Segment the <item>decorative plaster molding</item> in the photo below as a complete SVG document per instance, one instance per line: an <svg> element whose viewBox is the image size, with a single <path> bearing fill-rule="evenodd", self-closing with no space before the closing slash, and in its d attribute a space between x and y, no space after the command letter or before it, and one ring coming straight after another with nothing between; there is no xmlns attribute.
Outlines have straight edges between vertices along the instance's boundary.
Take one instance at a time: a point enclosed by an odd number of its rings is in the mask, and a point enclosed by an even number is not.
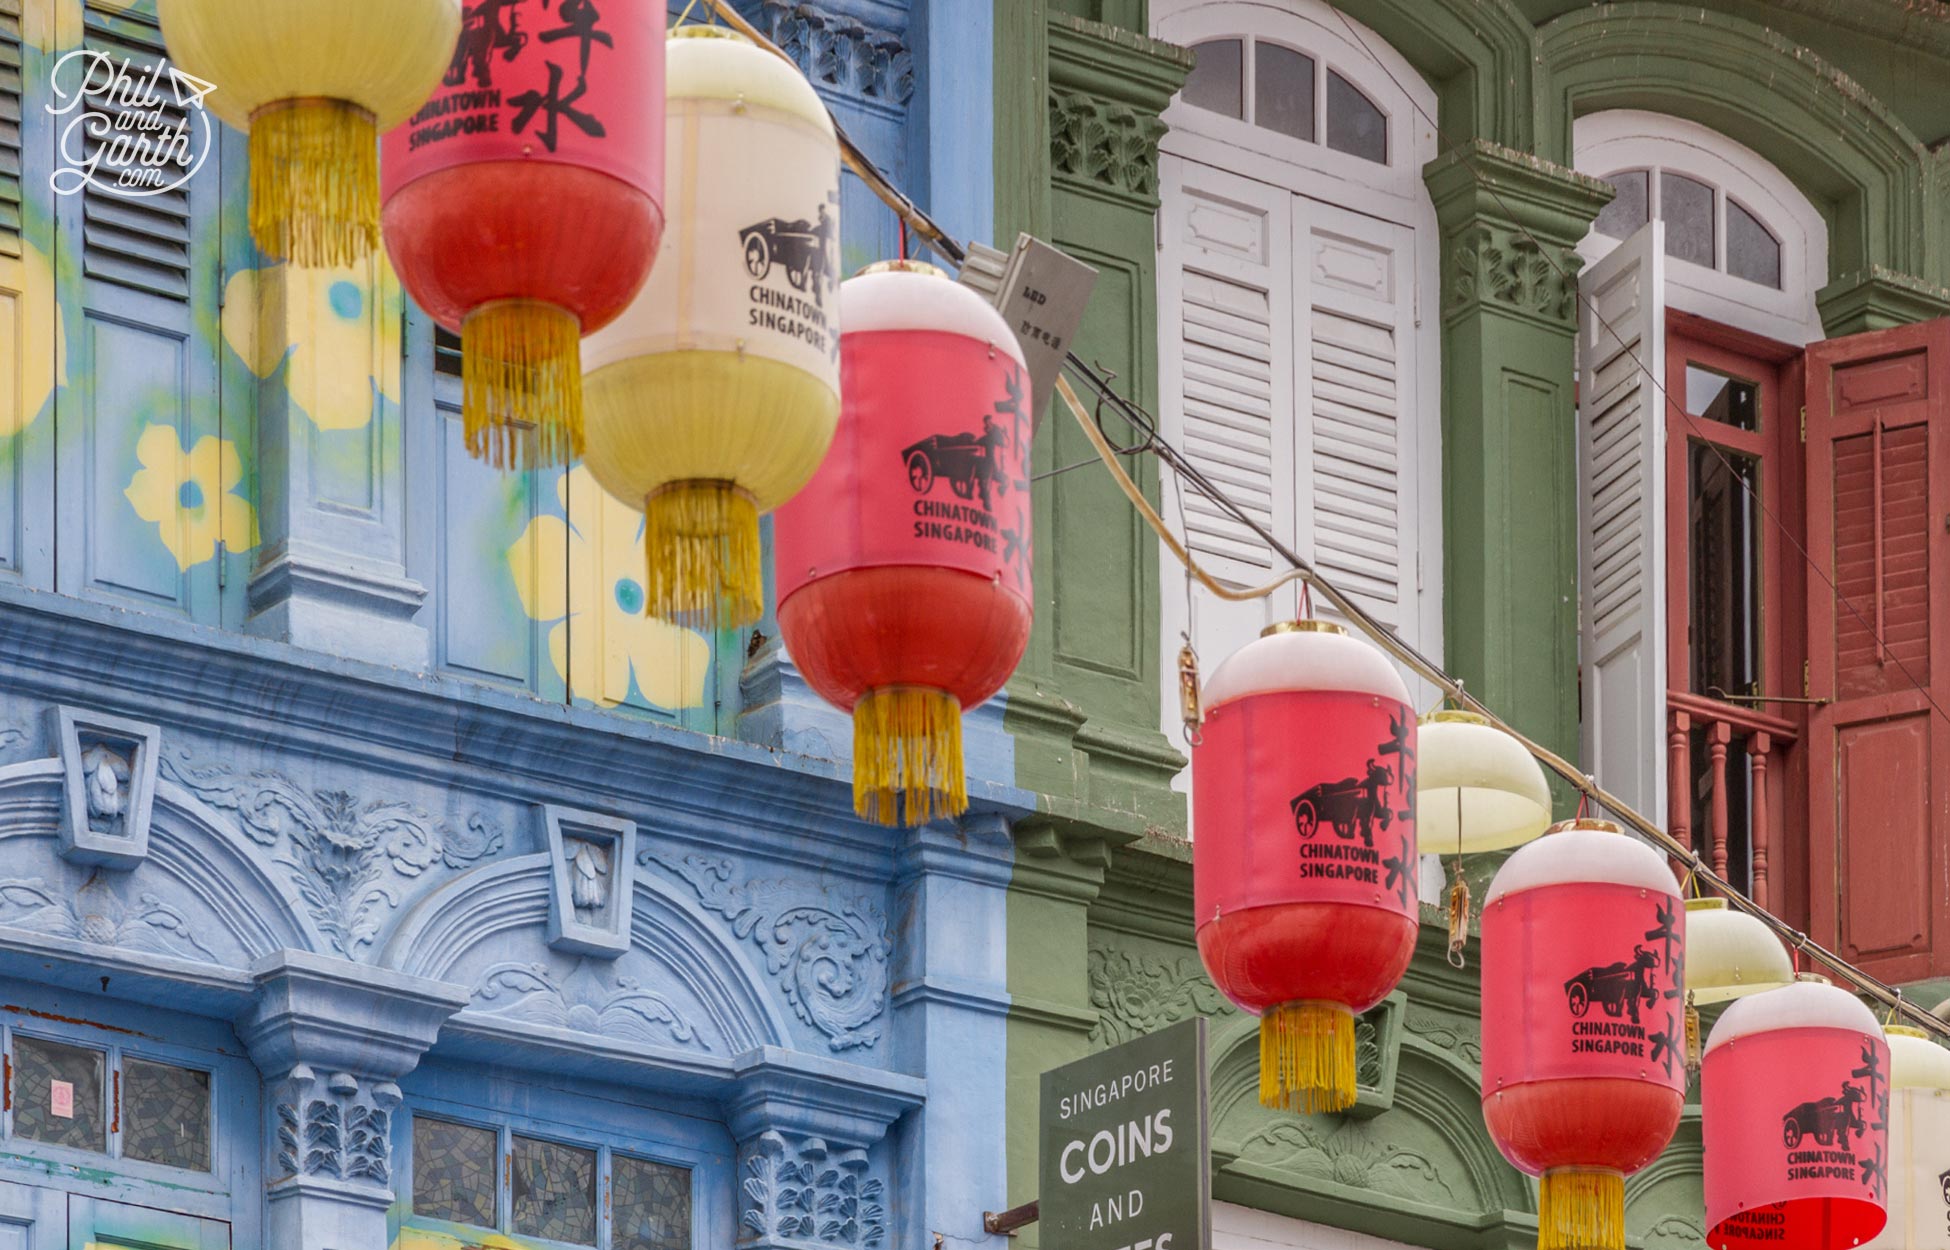
<svg viewBox="0 0 1950 1250"><path fill-rule="evenodd" d="M792 0L761 0L758 11L760 27L815 85L867 100L898 107L908 104L915 89L913 56L899 33L870 26L854 18L816 5Z"/></svg>
<svg viewBox="0 0 1950 1250"><path fill-rule="evenodd" d="M64 771L61 855L70 862L99 865L125 871L139 867L147 858L161 732L157 726L125 718L57 704L49 710L50 728Z"/></svg>
<svg viewBox="0 0 1950 1250"><path fill-rule="evenodd" d="M140 892L132 905L124 898L123 877L107 878L99 868L71 895L62 887L51 887L44 878L0 880L0 923L82 943L147 951L216 965L221 962L212 950L197 938L186 916L150 891Z"/></svg>
<svg viewBox="0 0 1950 1250"><path fill-rule="evenodd" d="M1093 1047L1102 1048L1119 1045L1196 1015L1215 1016L1230 1010L1229 1004L1207 977L1196 955L1151 958L1127 950L1094 948L1088 952L1088 976L1091 1004L1100 1014L1088 1040Z"/></svg>
<svg viewBox="0 0 1950 1250"><path fill-rule="evenodd" d="M276 1162L281 1175L321 1178L380 1186L390 1185L392 1173L391 1113L403 1100L399 1087L390 1081L364 1082L342 1071L321 1082L311 1067L300 1063L281 1084L276 1097Z"/></svg>
<svg viewBox="0 0 1950 1250"><path fill-rule="evenodd" d="M501 849L503 834L476 812L462 832L407 803L380 799L364 802L347 790L305 791L280 774L261 770L242 775L219 766L196 768L181 754L162 758L163 773L211 806L235 813L243 832L261 847L276 848L276 861L288 870L298 893L321 931L342 955L353 959L376 938L386 911L399 907L402 896L394 878L416 878L437 862L457 870Z"/></svg>
<svg viewBox="0 0 1950 1250"><path fill-rule="evenodd" d="M658 1045L673 1043L711 1049L691 1023L663 996L646 989L634 978L617 976L612 983L586 963L559 980L546 965L511 962L490 966L473 992L474 1011L541 1026Z"/></svg>
<svg viewBox="0 0 1950 1250"><path fill-rule="evenodd" d="M739 881L730 858L675 853L649 845L639 851L639 862L655 862L693 888L706 908L729 920L735 936L755 942L797 1016L826 1036L832 1051L874 1046L882 1037L878 1021L888 1006L890 944L883 909L863 896L833 902L804 900L804 888L782 880Z"/></svg>
<svg viewBox="0 0 1950 1250"><path fill-rule="evenodd" d="M1389 1141L1389 1136L1368 1123L1320 1118L1283 1117L1261 1129L1241 1145L1239 1159L1353 1188L1435 1206L1454 1208L1459 1205L1457 1195L1428 1157Z"/></svg>
<svg viewBox="0 0 1950 1250"><path fill-rule="evenodd" d="M614 959L628 950L631 938L633 889L636 867L636 827L633 821L544 803L539 809L541 832L550 856L550 907L546 940L551 948L566 953Z"/></svg>
<svg viewBox="0 0 1950 1250"><path fill-rule="evenodd" d="M1683 1248L1695 1248L1705 1243L1705 1231L1701 1223L1676 1214L1665 1216L1654 1223L1639 1236L1647 1250L1679 1250Z"/></svg>
<svg viewBox="0 0 1950 1250"><path fill-rule="evenodd" d="M1449 311L1455 311L1483 301L1512 311L1575 327L1578 292L1577 274L1582 262L1572 247L1551 247L1549 253L1533 238L1512 227L1478 221L1455 236L1449 244Z"/></svg>
<svg viewBox="0 0 1950 1250"><path fill-rule="evenodd" d="M745 1247L832 1248L836 1250L877 1250L885 1243L887 1230L886 1183L875 1173L865 1149L830 1149L823 1138L767 1131L741 1150L740 1245Z"/></svg>
<svg viewBox="0 0 1950 1250"><path fill-rule="evenodd" d="M1410 1006L1406 1012L1404 1026L1407 1031L1441 1049L1451 1052L1470 1066L1480 1068L1481 1062L1480 1031L1471 1023L1456 1021L1430 1011Z"/></svg>
<svg viewBox="0 0 1950 1250"><path fill-rule="evenodd" d="M1052 173L1147 201L1156 199L1158 183L1157 144L1168 129L1160 117L1127 105L1108 102L1077 92L1051 90L1048 95Z"/></svg>

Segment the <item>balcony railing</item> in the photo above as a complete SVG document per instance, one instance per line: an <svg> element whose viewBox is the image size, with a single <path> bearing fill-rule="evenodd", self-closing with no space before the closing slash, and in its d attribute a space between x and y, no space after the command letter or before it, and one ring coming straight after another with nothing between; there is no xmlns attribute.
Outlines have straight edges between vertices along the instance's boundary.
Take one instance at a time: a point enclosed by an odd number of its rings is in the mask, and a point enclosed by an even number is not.
<svg viewBox="0 0 1950 1250"><path fill-rule="evenodd" d="M1723 879L1746 885L1751 896L1763 906L1769 906L1769 854L1777 842L1780 815L1771 799L1770 778L1780 778L1787 751L1800 732L1792 722L1760 711L1687 692L1668 691L1669 832L1690 850L1700 838L1709 864ZM1736 834L1746 847L1745 863L1735 862L1729 877L1730 846ZM1695 755L1696 737L1701 755Z"/></svg>

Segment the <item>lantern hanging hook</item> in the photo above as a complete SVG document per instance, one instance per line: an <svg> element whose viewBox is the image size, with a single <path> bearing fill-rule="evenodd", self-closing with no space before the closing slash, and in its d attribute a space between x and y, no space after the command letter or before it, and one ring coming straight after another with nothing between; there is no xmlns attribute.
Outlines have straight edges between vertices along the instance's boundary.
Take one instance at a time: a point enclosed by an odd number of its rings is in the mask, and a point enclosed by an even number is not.
<svg viewBox="0 0 1950 1250"><path fill-rule="evenodd" d="M1457 850L1452 865L1453 882L1449 894L1447 911L1448 933L1447 959L1450 965L1460 970L1466 967L1464 952L1471 905L1469 886L1465 877L1462 856L1464 803L1462 786L1457 786Z"/></svg>
<svg viewBox="0 0 1950 1250"><path fill-rule="evenodd" d="M1202 711L1200 701L1198 659L1189 631L1180 631L1183 642L1178 658L1178 671L1181 705L1181 718L1188 746L1196 747L1202 744Z"/></svg>

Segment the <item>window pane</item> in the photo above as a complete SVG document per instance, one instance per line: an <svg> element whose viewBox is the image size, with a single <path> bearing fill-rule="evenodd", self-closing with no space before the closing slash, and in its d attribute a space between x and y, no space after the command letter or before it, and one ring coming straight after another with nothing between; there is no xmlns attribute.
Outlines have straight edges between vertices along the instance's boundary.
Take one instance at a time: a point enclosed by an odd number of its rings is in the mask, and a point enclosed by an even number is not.
<svg viewBox="0 0 1950 1250"><path fill-rule="evenodd" d="M1753 383L1733 378L1714 370L1688 363L1686 370L1686 411L1690 414L1748 431L1759 429L1758 403L1760 389Z"/></svg>
<svg viewBox="0 0 1950 1250"><path fill-rule="evenodd" d="M1760 469L1756 459L1695 441L1689 444L1691 676L1694 693L1755 694L1760 676L1761 531L1757 499L1760 486Z"/></svg>
<svg viewBox="0 0 1950 1250"><path fill-rule="evenodd" d="M200 1171L210 1170L210 1075L206 1072L130 1058L123 1063L122 1155L126 1158Z"/></svg>
<svg viewBox="0 0 1950 1250"><path fill-rule="evenodd" d="M1387 119L1375 105L1353 85L1336 72L1329 70L1327 90L1327 144L1332 149L1379 163L1387 162Z"/></svg>
<svg viewBox="0 0 1950 1250"><path fill-rule="evenodd" d="M1315 142L1315 63L1311 58L1293 50L1273 43L1255 42L1256 77L1254 121L1260 126L1309 142Z"/></svg>
<svg viewBox="0 0 1950 1250"><path fill-rule="evenodd" d="M683 1168L619 1156L612 1156L613 1186L613 1250L691 1250L691 1171Z"/></svg>
<svg viewBox="0 0 1950 1250"><path fill-rule="evenodd" d="M593 1246L596 1241L596 1151L515 1135L512 1156L512 1231L517 1234Z"/></svg>
<svg viewBox="0 0 1950 1250"><path fill-rule="evenodd" d="M1704 183L1669 171L1661 171L1660 217L1665 221L1665 250L1668 255L1711 268L1715 266L1715 247L1713 189Z"/></svg>
<svg viewBox="0 0 1950 1250"><path fill-rule="evenodd" d="M1182 98L1187 104L1235 118L1242 118L1242 40L1231 39L1205 42L1195 45L1196 62L1182 89Z"/></svg>
<svg viewBox="0 0 1950 1250"><path fill-rule="evenodd" d="M1759 220L1730 197L1726 202L1727 270L1731 275L1777 289L1781 287L1781 244Z"/></svg>
<svg viewBox="0 0 1950 1250"><path fill-rule="evenodd" d="M97 1152L107 1149L104 1109L105 1054L100 1051L15 1035L13 1106L15 1135L32 1140Z"/></svg>
<svg viewBox="0 0 1950 1250"><path fill-rule="evenodd" d="M1594 228L1598 233L1617 239L1628 238L1648 222L1648 192L1649 170L1624 170L1605 179L1618 193L1605 207L1594 222Z"/></svg>
<svg viewBox="0 0 1950 1250"><path fill-rule="evenodd" d="M488 1228L497 1226L497 1136L495 1131L416 1115L413 1122L413 1210L418 1215Z"/></svg>

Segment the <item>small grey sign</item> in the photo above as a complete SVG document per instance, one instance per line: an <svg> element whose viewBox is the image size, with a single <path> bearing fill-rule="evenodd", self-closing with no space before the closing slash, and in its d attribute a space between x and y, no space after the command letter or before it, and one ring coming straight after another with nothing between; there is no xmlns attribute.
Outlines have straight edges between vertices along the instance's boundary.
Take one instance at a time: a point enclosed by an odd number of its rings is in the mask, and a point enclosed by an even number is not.
<svg viewBox="0 0 1950 1250"><path fill-rule="evenodd" d="M1098 271L1048 244L1025 234L1020 235L1004 272L995 302L1020 343L1032 376L1034 392L1033 419L1038 425L1047 411L1061 367L1085 315Z"/></svg>
<svg viewBox="0 0 1950 1250"><path fill-rule="evenodd" d="M1207 1250L1210 1243L1210 1184L1206 1021L1196 1018L1043 1074L1041 1094L1040 1238L1044 1245L1070 1250Z"/></svg>

